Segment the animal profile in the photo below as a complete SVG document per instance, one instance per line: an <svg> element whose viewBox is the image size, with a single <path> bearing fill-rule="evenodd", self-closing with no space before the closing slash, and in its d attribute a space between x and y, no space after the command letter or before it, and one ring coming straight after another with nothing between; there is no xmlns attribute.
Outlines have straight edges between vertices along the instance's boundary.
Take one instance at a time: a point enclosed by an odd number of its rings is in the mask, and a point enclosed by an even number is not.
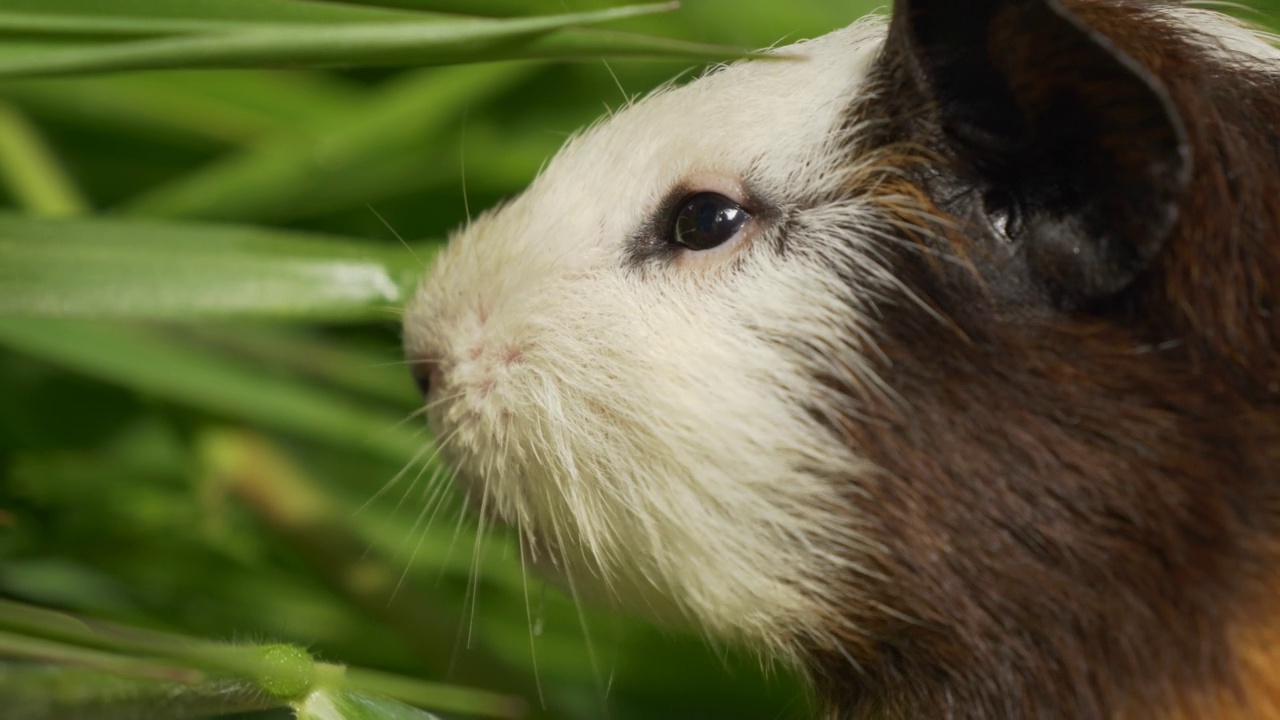
<svg viewBox="0 0 1280 720"><path fill-rule="evenodd" d="M811 680L828 718L852 719L1222 720L1280 717L1280 56L1264 36L1210 10L1135 0L898 0L890 14L775 51L785 58L735 63L643 99L572 139L525 192L459 231L422 284L404 316L405 349L422 386L441 455L481 513L516 526L527 558L602 598L663 621L686 622L799 667Z"/></svg>

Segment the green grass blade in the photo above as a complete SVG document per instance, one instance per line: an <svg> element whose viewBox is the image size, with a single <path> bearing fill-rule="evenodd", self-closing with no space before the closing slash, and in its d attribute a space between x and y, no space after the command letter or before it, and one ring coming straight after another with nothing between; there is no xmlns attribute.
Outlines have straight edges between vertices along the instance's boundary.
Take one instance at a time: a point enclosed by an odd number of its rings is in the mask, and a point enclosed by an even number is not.
<svg viewBox="0 0 1280 720"><path fill-rule="evenodd" d="M39 132L18 109L0 101L0 175L22 207L37 215L52 217L64 217L84 214L89 210L87 202Z"/></svg>
<svg viewBox="0 0 1280 720"><path fill-rule="evenodd" d="M29 77L134 70L192 68L277 67L342 67L413 64L420 65L476 61L519 55L518 48L539 36L572 26L599 23L670 10L672 4L622 7L603 11L503 20L473 19L332 25L302 25L259 26L246 30L93 45L0 59L0 77Z"/></svg>
<svg viewBox="0 0 1280 720"><path fill-rule="evenodd" d="M421 268L419 261L402 247L385 247L299 233L249 228L188 226L144 221L105 220L45 221L0 214L0 316L193 320L200 318L248 317L323 320L388 319Z"/></svg>
<svg viewBox="0 0 1280 720"><path fill-rule="evenodd" d="M184 327L175 331L182 339L208 347L211 351L243 358L255 363L286 369L291 374L313 379L329 387L341 389L406 412L420 406L421 397L406 377L407 369L403 355L398 348L372 349L333 342L320 332L272 324L268 326L254 327L237 324L232 327Z"/></svg>
<svg viewBox="0 0 1280 720"><path fill-rule="evenodd" d="M270 12L280 8L316 8L306 3L294 3L282 6L269 4L234 16L218 14L211 17L188 15L173 16L164 14L166 7L132 8L137 15L102 14L100 9L84 9L83 14L63 12L16 12L8 9L0 10L0 36L33 37L62 37L110 39L158 37L176 35L272 29L273 25L283 29L305 24L383 22L399 20L421 21L435 16L445 20L445 16L422 13L360 12L331 12L322 7L314 15Z"/></svg>
<svg viewBox="0 0 1280 720"><path fill-rule="evenodd" d="M345 668L341 676L335 674L329 685L335 688L350 688L343 698L335 697L351 714L312 715L318 720L411 720L418 716L406 714L406 709L380 699L379 695L420 706L436 708L442 711L489 717L516 718L526 715L524 702L509 697L450 686L427 683L381 672L356 668Z"/></svg>
<svg viewBox="0 0 1280 720"><path fill-rule="evenodd" d="M469 66L418 72L395 80L362 106L321 119L313 126L291 129L135 199L123 210L130 214L154 217L244 220L271 218L282 212L297 212L297 207L323 202L334 179L342 180L370 157L418 157L422 163L430 141L464 114L466 108L496 95L530 75L528 66L506 65ZM391 163L377 168L383 172L395 170ZM367 176L361 184L379 184Z"/></svg>
<svg viewBox="0 0 1280 720"><path fill-rule="evenodd" d="M80 38L135 38L223 31L248 30L259 28L263 24L242 20L222 20L126 18L8 12L0 10L0 37L5 35L22 37L43 36L70 36Z"/></svg>
<svg viewBox="0 0 1280 720"><path fill-rule="evenodd" d="M32 79L0 83L0 98L6 98L44 117L75 126L100 129L154 140L207 141L244 145L275 133L298 133L301 128L315 127L319 120L353 108L364 99L362 90L335 77L301 72L231 71L204 71L115 75L89 78Z"/></svg>
<svg viewBox="0 0 1280 720"><path fill-rule="evenodd" d="M485 16L509 16L528 15L538 11L537 5L526 0L319 0L323 2L330 2L356 6L367 6L420 11L463 14Z"/></svg>
<svg viewBox="0 0 1280 720"><path fill-rule="evenodd" d="M196 440L202 483L238 500L292 550L323 577L328 585L370 617L378 618L421 658L430 677L446 674L458 683L494 688L528 697L543 696L535 681L514 666L508 653L491 647L492 634L480 624L466 630L470 638L467 652L456 656L453 649L465 625L435 589L423 587L407 573L405 562L422 562L437 575L446 569L462 578L476 571L475 560L485 549L447 527L421 526L421 516L393 530L391 518L374 510L375 503L355 513L275 442L259 433L233 429L208 429ZM424 707L478 714L517 714L520 703L509 697L489 695L487 699L457 688L406 684L402 678L352 668L333 686L376 693ZM547 697L542 709L529 708L526 717L568 719L582 716L556 697ZM510 594L520 594L524 582L519 570L508 562L494 576L486 572L488 582L499 581ZM381 548L379 533L396 533L398 539ZM422 479L400 478L414 485ZM389 556L382 555L393 546L398 550ZM405 538L417 538L406 547Z"/></svg>
<svg viewBox="0 0 1280 720"><path fill-rule="evenodd" d="M82 373L224 417L230 417L323 443L381 457L401 466L411 461L421 452L426 440L416 427L403 424L400 418L359 405L307 385L166 340L162 335L137 329L94 324L9 318L0 320L0 344Z"/></svg>
<svg viewBox="0 0 1280 720"><path fill-rule="evenodd" d="M170 674L200 675L182 668L168 667L124 657L90 651L62 649L65 661L78 667L48 665L0 664L0 698L4 698L5 720L137 720L141 718L162 718L166 720L193 720L226 713L255 711L282 707L284 703L269 697L252 684L234 680L209 680L193 683L178 681L162 682L133 678L130 672L160 674L151 668ZM21 639L19 643L27 649L48 649L55 644ZM4 638L0 636L0 654L20 657L21 653L7 653ZM103 665L103 670L91 669Z"/></svg>
<svg viewBox="0 0 1280 720"><path fill-rule="evenodd" d="M726 46L593 28L573 28L563 32L536 39L515 53L511 53L512 58L559 60L576 60L600 58L665 58L723 60L746 58L770 60L788 60L790 56L743 50Z"/></svg>
<svg viewBox="0 0 1280 720"><path fill-rule="evenodd" d="M422 13L408 13L370 7L290 0L127 0L2 0L3 14L14 18L23 17L31 24L61 20L66 23L99 22L108 25L133 22L202 24L206 27L216 27L219 23L239 25L250 23L328 23L383 22L401 19L423 19Z"/></svg>
<svg viewBox="0 0 1280 720"><path fill-rule="evenodd" d="M296 720L439 720L438 716L389 700L365 694L335 690L320 690L307 697L305 701L294 705Z"/></svg>
<svg viewBox="0 0 1280 720"><path fill-rule="evenodd" d="M324 703L311 704L317 693L326 693L332 701L349 702L349 709L370 708L375 714L318 715L323 718L419 719L425 716L388 699L392 698L448 712L506 718L522 716L523 702L506 696L380 672L318 662L305 649L289 644L231 645L108 623L82 621L75 617L9 601L0 601L0 656L87 668L101 672L89 678L81 671L27 668L11 674L0 664L0 695L11 701L26 694L24 720L66 720L73 718L179 717L186 718L291 705L319 709ZM73 686L54 699L40 691L69 684ZM111 674L134 682L112 681Z"/></svg>

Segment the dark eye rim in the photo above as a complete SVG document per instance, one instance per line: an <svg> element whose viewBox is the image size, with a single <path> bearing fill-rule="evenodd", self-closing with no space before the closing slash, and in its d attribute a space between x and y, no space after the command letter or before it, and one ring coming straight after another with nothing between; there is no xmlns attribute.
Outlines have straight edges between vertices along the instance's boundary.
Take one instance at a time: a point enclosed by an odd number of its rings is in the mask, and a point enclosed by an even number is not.
<svg viewBox="0 0 1280 720"><path fill-rule="evenodd" d="M671 206L667 226L667 238L670 243L690 251L699 252L710 250L721 246L738 236L752 220L754 214L741 203L729 196L713 190L700 190L686 194ZM682 231L680 227L685 212L699 202L713 202L723 200L723 207L717 214L718 218L727 207L732 214L741 216L734 219L736 223L728 234L705 245L694 245L684 239L687 231Z"/></svg>
<svg viewBox="0 0 1280 720"><path fill-rule="evenodd" d="M646 218L632 233L623 255L623 262L627 268L640 269L651 265L677 262L682 256L699 257L704 253L686 248L669 241L672 217L688 198L701 192L712 192L726 197L744 209L752 217L744 226L748 240L767 232L782 217L782 211L753 189L749 181L718 174L697 174L671 187Z"/></svg>
<svg viewBox="0 0 1280 720"><path fill-rule="evenodd" d="M996 236L1007 242L1015 242L1022 234L1025 226L1026 212L1023 199L1011 189L993 187L983 191L979 198L979 208L987 226Z"/></svg>

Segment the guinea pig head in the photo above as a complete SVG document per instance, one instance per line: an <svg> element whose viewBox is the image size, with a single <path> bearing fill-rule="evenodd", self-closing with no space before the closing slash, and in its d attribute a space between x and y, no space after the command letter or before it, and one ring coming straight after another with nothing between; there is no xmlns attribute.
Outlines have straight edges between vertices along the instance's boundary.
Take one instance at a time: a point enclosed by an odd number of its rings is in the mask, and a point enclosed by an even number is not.
<svg viewBox="0 0 1280 720"><path fill-rule="evenodd" d="M825 578L858 565L865 539L831 484L865 464L815 417L818 386L804 358L814 354L841 364L847 376L874 379L868 358L843 352L841 330L868 301L857 288L895 282L858 247L839 241L883 231L866 198L846 190L863 179L865 162L847 150L850 103L859 95L878 51L879 26L867 23L791 48L798 59L735 65L640 101L573 139L526 191L501 208L480 217L450 242L407 311L405 333L409 359L427 361L440 380L431 387L429 418L442 456L489 511L520 527L530 552L562 568L571 579L658 614L681 612L716 632L784 645L789 629L812 622L829 588Z"/></svg>
<svg viewBox="0 0 1280 720"><path fill-rule="evenodd" d="M421 377L438 452L482 514L516 526L526 555L583 592L749 644L804 667L841 717L1216 717L1254 702L1272 593L1280 456L1275 278L1280 278L1279 55L1246 30L1208 12L1123 0L905 0L891 15L778 50L778 59L733 64L635 102L572 139L525 192L461 229L440 256L405 312L405 351Z"/></svg>

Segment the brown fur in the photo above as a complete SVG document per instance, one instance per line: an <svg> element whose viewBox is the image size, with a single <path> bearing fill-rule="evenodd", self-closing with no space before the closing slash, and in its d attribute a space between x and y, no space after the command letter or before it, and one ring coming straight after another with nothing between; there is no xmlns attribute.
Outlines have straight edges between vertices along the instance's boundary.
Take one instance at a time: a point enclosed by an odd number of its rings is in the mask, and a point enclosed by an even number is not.
<svg viewBox="0 0 1280 720"><path fill-rule="evenodd" d="M1008 268L986 262L966 223L928 200L934 169L952 152L928 122L932 109L914 90L890 42L880 76L893 102L856 113L889 113L883 141L919 158L909 186L878 185L886 215L899 227L916 228L895 251L895 273L919 302L902 298L879 308L877 351L887 359L880 371L899 397L891 401L859 388L844 388L853 406L836 431L882 471L859 485L850 507L871 507L873 539L883 546L874 583L861 576L833 580L874 601L832 610L832 626L845 635L839 652L813 644L812 671L835 717L862 719L1225 720L1280 717L1280 359L1280 139L1280 80L1213 59L1187 32L1151 16L1147 3L1074 0L1063 4L1158 79L1185 126L1194 168L1172 231L1154 260L1130 287L1100 303L1064 307L1020 288L1004 291Z"/></svg>

